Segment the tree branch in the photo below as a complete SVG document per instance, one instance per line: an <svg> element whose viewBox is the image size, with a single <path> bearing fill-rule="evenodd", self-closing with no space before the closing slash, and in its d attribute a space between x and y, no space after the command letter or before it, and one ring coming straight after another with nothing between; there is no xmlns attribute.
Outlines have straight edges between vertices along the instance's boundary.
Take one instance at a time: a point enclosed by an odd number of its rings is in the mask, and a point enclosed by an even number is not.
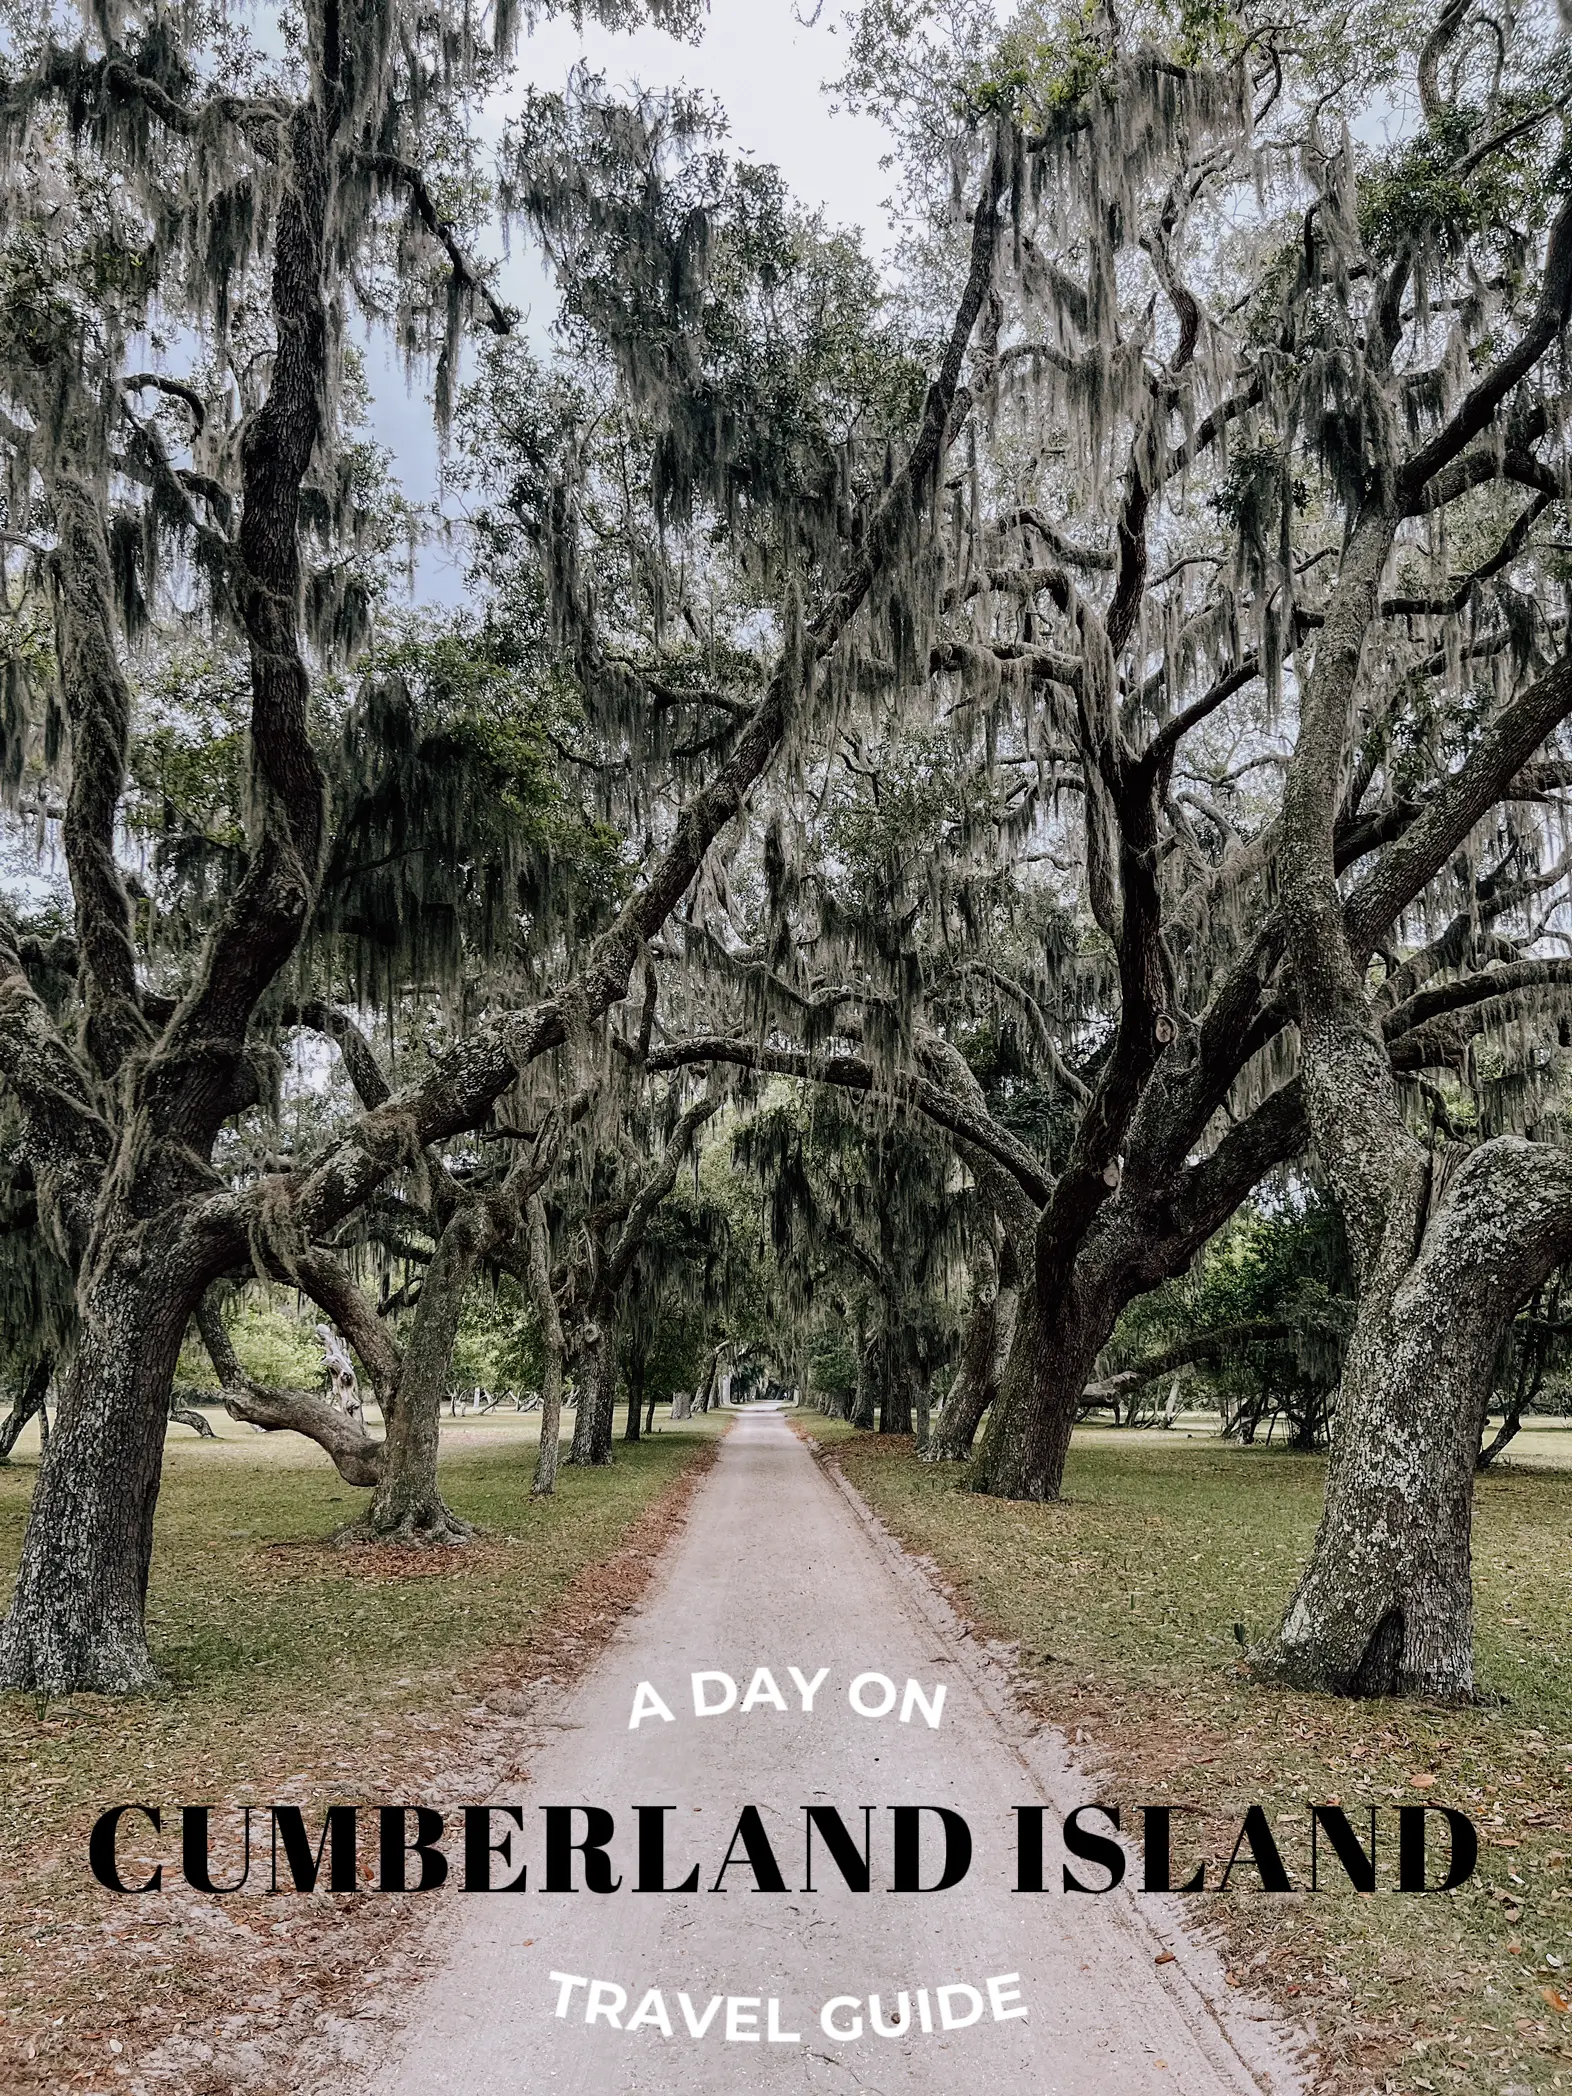
<svg viewBox="0 0 1572 2096"><path fill-rule="evenodd" d="M244 1242L255 1206L284 1194L311 1236L333 1225L407 1158L411 1137L425 1145L479 1125L523 1069L566 1039L569 1011L592 1024L624 998L639 955L684 895L711 845L771 762L801 691L787 688L787 664L781 663L717 775L683 808L670 842L563 992L525 1014L510 1014L453 1047L416 1091L392 1099L334 1143L311 1167L282 1186L274 1180L227 1205L215 1199L206 1212L216 1257L227 1267L232 1242ZM974 216L969 271L940 367L931 385L905 468L878 502L860 546L804 635L808 669L836 646L905 539L912 518L929 510L940 463L951 438L966 351L993 274L1000 204L1009 181L1003 141L995 146Z"/></svg>
<svg viewBox="0 0 1572 2096"><path fill-rule="evenodd" d="M357 165L370 174L401 185L408 191L416 216L446 252L454 280L469 297L478 298L485 308L487 328L499 337L511 334L519 318L514 310L500 303L461 246L455 224L439 212L420 168L390 152L360 153L355 156Z"/></svg>
<svg viewBox="0 0 1572 2096"><path fill-rule="evenodd" d="M1567 656L1505 706L1485 728L1464 766L1445 780L1436 795L1350 897L1346 911L1347 936L1354 955L1367 957L1390 925L1436 875L1487 810L1505 795L1522 767L1572 708L1572 656Z"/></svg>
<svg viewBox="0 0 1572 2096"><path fill-rule="evenodd" d="M878 1099L909 1107L997 1161L1011 1173L1038 1209L1049 1199L1053 1183L1038 1160L1007 1131L953 1099L937 1085L908 1072L877 1073L869 1063L854 1055L813 1053L716 1036L668 1044L652 1052L647 1066L651 1072L686 1066L718 1063L863 1091Z"/></svg>
<svg viewBox="0 0 1572 2096"><path fill-rule="evenodd" d="M223 1323L217 1290L209 1288L197 1310L197 1325L222 1386L226 1410L232 1417L271 1431L297 1431L324 1448L347 1483L360 1487L373 1487L381 1480L385 1444L371 1440L359 1425L319 1394L298 1390L268 1388L254 1382L243 1370Z"/></svg>
<svg viewBox="0 0 1572 2096"><path fill-rule="evenodd" d="M101 494L67 470L58 471L51 482L56 516L56 644L62 687L71 724L71 778L63 831L73 899L88 1049L102 1076L113 1077L128 1054L146 1047L153 1036L140 1006L130 903L114 852L115 820L126 772L131 726L131 694L119 661L114 624L112 581Z"/></svg>
<svg viewBox="0 0 1572 2096"><path fill-rule="evenodd" d="M339 1049L345 1070L362 1106L369 1110L381 1107L391 1096L391 1088L377 1055L369 1040L349 1016L325 1000L316 999L285 1006L279 1016L283 1026L298 1026L332 1040Z"/></svg>
<svg viewBox="0 0 1572 2096"><path fill-rule="evenodd" d="M1398 476L1398 499L1405 509L1413 506L1428 483L1486 428L1498 407L1532 369L1566 327L1572 304L1572 197L1563 201L1550 230L1539 302L1529 326L1514 348L1472 387L1448 422L1406 461Z"/></svg>
<svg viewBox="0 0 1572 2096"><path fill-rule="evenodd" d="M1189 1337L1137 1364L1086 1386L1082 1401L1102 1403L1119 1399L1187 1365L1250 1346L1294 1340L1302 1336L1306 1327L1289 1319L1256 1319L1237 1322ZM1329 1323L1322 1328L1328 1337L1336 1334L1339 1328Z"/></svg>

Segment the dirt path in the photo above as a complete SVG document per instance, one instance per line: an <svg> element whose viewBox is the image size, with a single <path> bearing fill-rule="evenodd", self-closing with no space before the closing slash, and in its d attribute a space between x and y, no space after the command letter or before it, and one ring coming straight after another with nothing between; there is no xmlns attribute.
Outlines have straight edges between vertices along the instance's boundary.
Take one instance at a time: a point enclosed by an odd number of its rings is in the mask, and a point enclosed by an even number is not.
<svg viewBox="0 0 1572 2096"><path fill-rule="evenodd" d="M880 2096L1007 2096L1028 2090L1054 2096L1233 2096L1300 2086L1281 2036L1226 1988L1215 1956L1188 1937L1168 1900L1014 1894L1016 1806L1046 1804L1045 1883L1059 1885L1061 1818L1088 1794L1051 1735L1032 1736L1010 1706L1005 1672L972 1645L939 1596L776 1414L741 1415L671 1557L643 1603L532 1745L526 1782L499 1785L497 1800L523 1806L530 1890L523 1896L443 1899L443 1953L406 2005L406 2030L372 2089L377 2096L515 2096L520 2092L880 2092ZM964 1816L976 1844L969 1875L950 1891L892 1894L892 1805L944 1806ZM624 1883L614 1895L545 1893L541 1804L604 1805L618 1818L609 1854ZM873 1805L872 1892L852 1892L816 1840L813 1893L804 1893L804 1806L835 1805L860 1845L863 1805ZM946 1691L939 1723L855 1714L848 1690L866 1672ZM699 1865L698 1892L640 1896L635 1804L667 1804L668 1883ZM744 1805L757 1805L788 1890L760 1893L739 1845L722 1894L710 1892ZM695 1718L689 1677L698 1669L725 1672L745 1699L760 1667L789 1706ZM639 1683L652 1682L674 1715L629 1725ZM591 1981L624 2026L645 2006L639 2029L585 2023ZM939 1820L923 1815L923 1883L940 1868ZM871 2029L870 1994L891 2026L905 1991L911 2027L895 2037ZM791 1668L808 1680L828 1669L805 1714ZM702 2038L690 2035L680 1993L697 2020L721 1997ZM875 1707L884 1691L870 1682L860 1698Z"/></svg>

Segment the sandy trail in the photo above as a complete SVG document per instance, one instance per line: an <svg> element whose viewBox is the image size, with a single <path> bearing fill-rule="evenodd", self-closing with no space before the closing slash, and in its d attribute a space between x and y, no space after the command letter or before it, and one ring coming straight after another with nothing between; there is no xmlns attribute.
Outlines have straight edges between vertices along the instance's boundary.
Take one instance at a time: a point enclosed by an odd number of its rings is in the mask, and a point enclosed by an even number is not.
<svg viewBox="0 0 1572 2096"><path fill-rule="evenodd" d="M1052 1735L1037 1735L1012 1711L1002 1670L967 1641L942 1600L775 1413L741 1414L673 1552L646 1598L537 1737L525 1781L500 1785L496 1799L523 1807L530 1891L520 1896L445 1898L442 1956L406 2005L406 2029L372 2088L377 2096L522 2096L522 2092L879 2092L879 2096L1218 2096L1295 2089L1300 2081L1278 2033L1225 1988L1215 1956L1184 1933L1176 1901L1014 1894L1016 1806L1046 1803L1045 1883L1059 1886L1061 1817L1087 1794ZM964 1815L976 1843L969 1875L952 1890L921 1895L889 1892L895 1804L946 1806ZM624 1884L614 1895L544 1893L543 1804L607 1806L618 1818L610 1853ZM813 1894L804 1892L804 1805L835 1804L860 1844L863 1806L874 1804L871 1893L850 1891L816 1841ZM947 1688L940 1724L856 1715L847 1690L865 1672ZM635 1804L667 1804L668 1883L699 1865L700 1889L690 1895L639 1895ZM746 1691L764 1666L790 1707L696 1719L689 1681L694 1670L724 1670ZM757 1804L788 1890L760 1893L740 1850L721 1894L710 1891L743 1806ZM625 1989L624 2024L652 1988L674 2030L663 2036L652 2004L639 2030L585 2025L587 1987L575 1988L562 2018L554 1970ZM958 1983L975 1989L983 2014L967 2028L942 2029L939 1988ZM676 1716L628 1728L639 1682L652 1682ZM869 2029L869 1995L892 2025L904 1990L912 2027L893 2038ZM715 1996L753 1999L717 2008L702 2039L688 2035L678 1992L702 2018ZM788 1669L829 1670L806 1715ZM820 2027L824 2003L856 1996L831 2019L843 2031L860 2012L864 2034L840 2039ZM985 1983L1018 1974L999 1998L1029 2014L995 2021ZM924 1815L924 1883L936 1873L941 1842L933 1814ZM770 1998L779 2030L800 2042L769 2042ZM953 2017L966 2014L973 1996L946 1996Z"/></svg>

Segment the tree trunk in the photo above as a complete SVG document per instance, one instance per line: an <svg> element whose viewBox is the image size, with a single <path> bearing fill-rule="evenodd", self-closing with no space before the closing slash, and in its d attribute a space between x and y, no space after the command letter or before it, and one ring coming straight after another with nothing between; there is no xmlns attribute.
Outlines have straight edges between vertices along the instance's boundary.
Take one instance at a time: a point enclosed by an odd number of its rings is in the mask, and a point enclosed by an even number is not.
<svg viewBox="0 0 1572 2096"><path fill-rule="evenodd" d="M628 1405L625 1426L625 1440L631 1444L640 1441L646 1374L646 1349L641 1340L636 1337L630 1350Z"/></svg>
<svg viewBox="0 0 1572 2096"><path fill-rule="evenodd" d="M559 1464L563 1382L562 1353L560 1343L554 1348L548 1348L542 1376L542 1402L540 1420L540 1435L532 1493L536 1497L551 1496L554 1492Z"/></svg>
<svg viewBox="0 0 1572 2096"><path fill-rule="evenodd" d="M873 1353L879 1344L878 1338L869 1339L863 1318L859 1315L857 1327L857 1360L856 1379L850 1414L851 1425L859 1431L873 1431L877 1417L877 1368Z"/></svg>
<svg viewBox="0 0 1572 2096"><path fill-rule="evenodd" d="M385 1434L382 1475L365 1518L342 1531L340 1541L365 1540L433 1546L466 1544L474 1531L445 1504L437 1485L441 1406L446 1391L465 1289L494 1236L491 1218L481 1203L457 1209L443 1230L425 1277L408 1345L399 1372L396 1403Z"/></svg>
<svg viewBox="0 0 1572 2096"><path fill-rule="evenodd" d="M651 1393L647 1401L647 1412L644 1431L647 1436L652 1434L654 1430L655 1413L658 1400L656 1393Z"/></svg>
<svg viewBox="0 0 1572 2096"><path fill-rule="evenodd" d="M991 1259L974 1298L956 1374L937 1422L920 1451L924 1460L965 1462L970 1458L975 1437L985 1410L995 1397L1010 1347L1018 1301L1016 1290L1000 1286L996 1268Z"/></svg>
<svg viewBox="0 0 1572 2096"><path fill-rule="evenodd" d="M910 1435L913 1431L913 1380L910 1366L904 1356L904 1350L892 1345L886 1350L879 1394L878 1431L881 1435Z"/></svg>
<svg viewBox="0 0 1572 2096"><path fill-rule="evenodd" d="M172 1395L170 1406L169 1417L172 1422L183 1424L193 1429L200 1438L215 1438L213 1429L203 1414L193 1406L182 1402Z"/></svg>
<svg viewBox="0 0 1572 2096"><path fill-rule="evenodd" d="M86 1289L78 1337L47 1454L41 1462L9 1614L0 1628L0 1686L48 1694L131 1691L152 1686L158 1677L147 1647L144 1617L154 1518L174 1371L193 1300L145 1244L103 1257Z"/></svg>
<svg viewBox="0 0 1572 2096"><path fill-rule="evenodd" d="M1508 1137L1482 1145L1465 1162L1410 1260L1400 1239L1375 1260L1363 1289L1336 1405L1325 1509L1312 1554L1277 1635L1253 1657L1258 1671L1294 1686L1355 1695L1419 1695L1443 1702L1474 1697L1470 1537L1474 1466L1503 1330L1519 1304L1559 1261L1572 1234L1572 1161L1545 1147Z"/></svg>
<svg viewBox="0 0 1572 2096"><path fill-rule="evenodd" d="M1122 1304L1110 1291L1092 1292L1073 1281L1050 1315L1042 1314L1034 1288L1023 1286L1006 1366L974 1469L975 1488L999 1497L1053 1501L1060 1496L1064 1467L1081 1398L1101 1350L1112 1331Z"/></svg>
<svg viewBox="0 0 1572 2096"><path fill-rule="evenodd" d="M597 1398L590 1454L591 1463L598 1467L609 1465L613 1460L614 1413L617 1394L618 1374L615 1342L609 1320L602 1349L600 1387Z"/></svg>
<svg viewBox="0 0 1572 2096"><path fill-rule="evenodd" d="M610 1330L592 1321L585 1329L577 1367L578 1399L574 1434L568 1461L575 1467L603 1466L612 1460L611 1445L615 1391L615 1360Z"/></svg>
<svg viewBox="0 0 1572 2096"><path fill-rule="evenodd" d="M1481 1446L1476 1459L1476 1471L1483 1472L1491 1468L1521 1430L1523 1407L1515 1402L1504 1416L1500 1426L1488 1445Z"/></svg>
<svg viewBox="0 0 1572 2096"><path fill-rule="evenodd" d="M1473 1696L1469 1534L1474 1464L1500 1336L1517 1307L1557 1264L1572 1233L1572 1165L1561 1151L1506 1138L1473 1150L1438 1201L1434 1159L1405 1126L1389 1055L1368 995L1365 951L1355 949L1335 864L1335 821L1345 774L1344 754L1365 639L1375 621L1396 515L1379 488L1349 535L1307 683L1281 813L1281 904L1298 998L1302 1083L1313 1140L1344 1215L1360 1298L1334 1422L1326 1506L1312 1555L1278 1632L1256 1657L1261 1671L1296 1685L1357 1694L1416 1694L1456 1701Z"/></svg>
<svg viewBox="0 0 1572 2096"><path fill-rule="evenodd" d="M540 1322L544 1354L540 1432L532 1496L552 1496L558 1471L563 1385L564 1342L561 1323L550 1280L550 1245L544 1203L540 1194L532 1196L527 1209L529 1284Z"/></svg>
<svg viewBox="0 0 1572 2096"><path fill-rule="evenodd" d="M1291 1684L1354 1695L1422 1694L1444 1700L1468 1699L1472 1692L1470 1528L1472 1474L1494 1349L1487 1349L1482 1375L1451 1340L1471 1338L1475 1320L1461 1305L1440 1303L1422 1283L1378 1302L1372 1295L1362 1302L1342 1381L1323 1518L1310 1559L1276 1638L1256 1659L1257 1669Z"/></svg>
<svg viewBox="0 0 1572 2096"><path fill-rule="evenodd" d="M36 1362L17 1391L10 1414L0 1426L0 1463L8 1463L11 1452L23 1428L35 1414L41 1415L41 1450L47 1448L47 1423L46 1400L53 1369L52 1357L44 1356Z"/></svg>
<svg viewBox="0 0 1572 2096"><path fill-rule="evenodd" d="M711 1408L718 1374L722 1347L718 1346L711 1351L702 1383L695 1397L693 1409L700 1414L707 1414Z"/></svg>

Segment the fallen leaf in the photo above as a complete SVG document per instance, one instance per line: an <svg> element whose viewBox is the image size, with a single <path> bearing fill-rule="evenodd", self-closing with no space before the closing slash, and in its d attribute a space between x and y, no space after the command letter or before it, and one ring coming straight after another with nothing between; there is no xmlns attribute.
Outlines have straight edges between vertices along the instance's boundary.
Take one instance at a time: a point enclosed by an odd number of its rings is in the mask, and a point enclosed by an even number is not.
<svg viewBox="0 0 1572 2096"><path fill-rule="evenodd" d="M1154 1963L1161 1965L1175 1961L1175 1953L1166 1950L1156 1955Z"/></svg>
<svg viewBox="0 0 1572 2096"><path fill-rule="evenodd" d="M1540 1990L1543 1998L1557 2013L1565 2014L1572 2010L1572 2001L1555 1986L1545 1986Z"/></svg>
<svg viewBox="0 0 1572 2096"><path fill-rule="evenodd" d="M1437 1779L1433 1773L1422 1772L1411 1775L1409 1779L1411 1787L1420 1788L1433 1787Z"/></svg>

